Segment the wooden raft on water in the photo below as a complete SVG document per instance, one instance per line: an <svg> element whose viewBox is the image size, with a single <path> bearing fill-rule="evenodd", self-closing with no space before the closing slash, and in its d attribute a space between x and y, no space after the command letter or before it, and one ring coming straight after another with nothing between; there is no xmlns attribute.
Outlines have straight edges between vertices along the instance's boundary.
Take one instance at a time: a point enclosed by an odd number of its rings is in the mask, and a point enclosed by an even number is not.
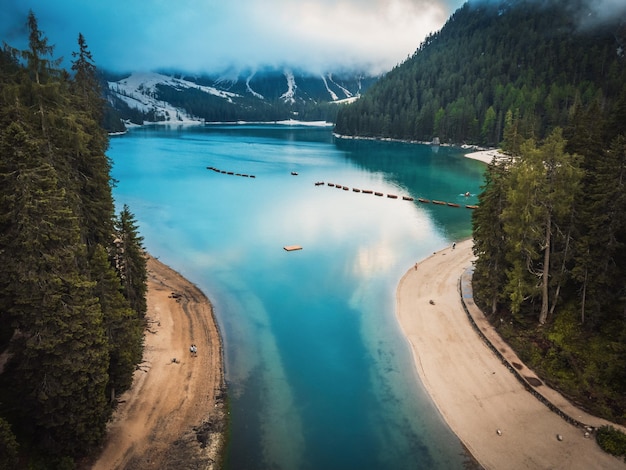
<svg viewBox="0 0 626 470"><path fill-rule="evenodd" d="M287 251L293 251L302 250L302 247L298 245L286 245L288 246L284 246L284 250Z"/></svg>

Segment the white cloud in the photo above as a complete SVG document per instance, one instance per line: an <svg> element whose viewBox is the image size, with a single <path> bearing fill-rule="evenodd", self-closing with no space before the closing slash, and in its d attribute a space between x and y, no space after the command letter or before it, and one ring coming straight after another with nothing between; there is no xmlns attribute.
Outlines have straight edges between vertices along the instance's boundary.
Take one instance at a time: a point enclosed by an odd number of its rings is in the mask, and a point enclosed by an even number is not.
<svg viewBox="0 0 626 470"><path fill-rule="evenodd" d="M38 18L40 26L53 44L57 44L59 55L70 57L79 32L83 33L98 65L111 69L122 70L173 68L191 71L213 71L230 67L243 67L286 64L316 69L367 64L376 72L387 70L413 53L426 35L441 28L454 9L462 4L462 0L310 0L151 0L112 0L108 2L69 0L31 0L31 7ZM19 5L20 0L8 0L12 3L11 16L4 23L25 22L27 7ZM8 29L0 19L0 33Z"/></svg>

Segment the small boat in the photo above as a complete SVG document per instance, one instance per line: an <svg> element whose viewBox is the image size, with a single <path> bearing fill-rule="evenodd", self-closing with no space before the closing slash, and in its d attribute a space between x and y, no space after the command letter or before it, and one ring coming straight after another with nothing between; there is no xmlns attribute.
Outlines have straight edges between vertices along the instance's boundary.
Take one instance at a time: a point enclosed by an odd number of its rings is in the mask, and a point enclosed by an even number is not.
<svg viewBox="0 0 626 470"><path fill-rule="evenodd" d="M365 194L371 194L374 192L371 190L363 190L362 192Z"/></svg>
<svg viewBox="0 0 626 470"><path fill-rule="evenodd" d="M448 202L447 205L451 207L460 207L460 205L456 203L454 203Z"/></svg>
<svg viewBox="0 0 626 470"><path fill-rule="evenodd" d="M418 198L418 201L422 203L430 203L430 200L422 198Z"/></svg>
<svg viewBox="0 0 626 470"><path fill-rule="evenodd" d="M326 184L330 187L334 187L336 185L333 183L328 183Z"/></svg>
<svg viewBox="0 0 626 470"><path fill-rule="evenodd" d="M403 196L402 199L406 201L413 201L414 199L413 197L405 196Z"/></svg>
<svg viewBox="0 0 626 470"><path fill-rule="evenodd" d="M349 189L349 187L345 186L343 186L343 190L346 191L350 190Z"/></svg>
<svg viewBox="0 0 626 470"><path fill-rule="evenodd" d="M476 209L479 207L476 205L466 205L465 207L469 209Z"/></svg>
<svg viewBox="0 0 626 470"><path fill-rule="evenodd" d="M375 192L374 194L377 196L383 196L383 193L381 192Z"/></svg>
<svg viewBox="0 0 626 470"><path fill-rule="evenodd" d="M316 186L324 185L324 182L316 182L315 185Z"/></svg>
<svg viewBox="0 0 626 470"><path fill-rule="evenodd" d="M398 196L393 194L387 194L387 196L388 198L397 199Z"/></svg>
<svg viewBox="0 0 626 470"><path fill-rule="evenodd" d="M361 190L357 188L353 188L353 192L358 192L356 193L361 192Z"/></svg>
<svg viewBox="0 0 626 470"><path fill-rule="evenodd" d="M298 175L298 173L294 171L293 172L292 170L291 175L296 176Z"/></svg>
<svg viewBox="0 0 626 470"><path fill-rule="evenodd" d="M433 200L432 202L433 204L442 205L446 205L446 202L437 200Z"/></svg>

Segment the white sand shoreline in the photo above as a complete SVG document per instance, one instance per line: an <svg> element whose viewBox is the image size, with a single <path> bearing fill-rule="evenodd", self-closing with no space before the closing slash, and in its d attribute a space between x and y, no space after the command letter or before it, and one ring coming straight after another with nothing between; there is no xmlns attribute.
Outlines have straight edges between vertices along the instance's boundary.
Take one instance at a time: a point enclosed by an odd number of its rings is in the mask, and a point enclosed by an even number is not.
<svg viewBox="0 0 626 470"><path fill-rule="evenodd" d="M602 451L593 438L585 438L583 429L570 424L530 394L474 331L464 310L459 289L459 279L473 259L472 239L457 243L456 249L447 248L439 251L410 269L401 280L398 287L396 314L402 330L410 344L416 369L426 389L448 425L478 462L486 469L535 469L540 468L563 469L586 469L590 468L625 469L625 462ZM543 395L552 393L550 400L561 408L569 406L567 414L594 427L607 423L577 409L545 385L537 387ZM512 353L505 342L493 345L503 354ZM476 321L481 331L488 332L490 325ZM535 375L520 363L524 375Z"/></svg>
<svg viewBox="0 0 626 470"><path fill-rule="evenodd" d="M483 163L490 164L495 157L496 160L508 157L497 149L486 149L488 150L483 150L472 152L465 154L465 157L483 162Z"/></svg>

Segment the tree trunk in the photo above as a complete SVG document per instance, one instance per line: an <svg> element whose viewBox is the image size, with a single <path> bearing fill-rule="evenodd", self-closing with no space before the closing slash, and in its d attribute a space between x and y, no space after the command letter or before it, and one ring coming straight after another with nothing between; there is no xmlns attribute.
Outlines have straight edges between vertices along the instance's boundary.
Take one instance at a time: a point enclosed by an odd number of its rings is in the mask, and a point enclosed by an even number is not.
<svg viewBox="0 0 626 470"><path fill-rule="evenodd" d="M551 216L548 210L546 227L544 259L542 277L542 305L539 318L539 322L541 325L545 324L548 316L549 306L549 270L551 243Z"/></svg>

